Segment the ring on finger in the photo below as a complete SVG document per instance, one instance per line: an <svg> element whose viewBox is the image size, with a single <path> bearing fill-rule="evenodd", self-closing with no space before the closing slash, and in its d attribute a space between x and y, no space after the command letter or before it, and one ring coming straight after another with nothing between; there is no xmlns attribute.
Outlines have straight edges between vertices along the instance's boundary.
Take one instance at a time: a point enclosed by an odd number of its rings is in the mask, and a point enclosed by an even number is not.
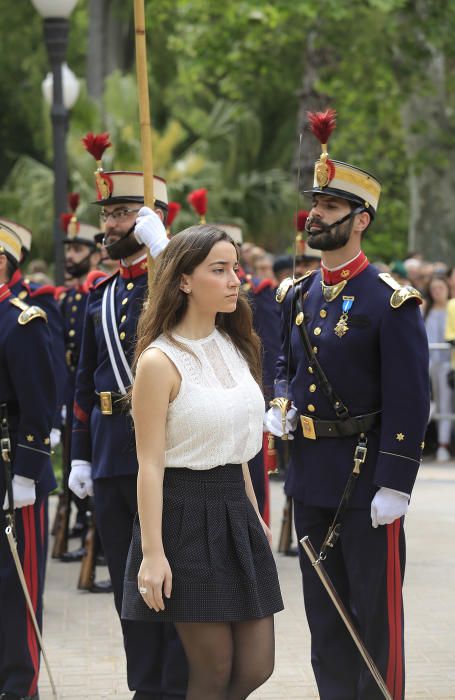
<svg viewBox="0 0 455 700"><path fill-rule="evenodd" d="M141 595L145 595L147 592L147 588L145 587L140 586L139 589L139 591Z"/></svg>

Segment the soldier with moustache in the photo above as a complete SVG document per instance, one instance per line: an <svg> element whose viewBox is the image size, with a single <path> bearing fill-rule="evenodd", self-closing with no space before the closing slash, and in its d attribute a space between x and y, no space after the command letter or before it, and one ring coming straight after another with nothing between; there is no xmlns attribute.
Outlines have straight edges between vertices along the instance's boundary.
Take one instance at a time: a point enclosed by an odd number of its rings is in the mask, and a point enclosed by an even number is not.
<svg viewBox="0 0 455 700"><path fill-rule="evenodd" d="M402 286L370 264L362 249L363 238L376 215L381 187L376 178L355 166L328 159L327 141L335 125L335 112L309 114L312 130L322 143L323 152L315 167L312 206L306 225L309 247L322 250L322 269L282 283L277 296L282 305L282 351L277 366L276 396L285 410L273 405L267 416L269 429L276 435L292 433L291 456L285 490L293 498L297 538L308 536L316 550L325 556L324 566L395 700L404 698L404 659L402 585L405 565L404 519L419 467L429 412L428 345L420 310L421 297L417 289ZM378 700L383 697L303 549L300 557L306 613L311 633L311 659L321 700ZM350 497L342 499L348 480L353 489ZM329 542L325 539L332 525L338 525ZM341 503L340 513L334 524L335 514Z"/></svg>
<svg viewBox="0 0 455 700"><path fill-rule="evenodd" d="M97 525L113 586L116 609L121 613L125 567L137 505L136 483L138 467L133 429L125 394L132 383L131 361L133 356L137 322L147 295L147 260L145 242L150 246L153 257L157 256L167 241L162 222L166 218L167 202L166 183L160 178L154 177L155 211L144 207L144 186L142 173L120 171L106 172L102 169L101 156L109 144L108 135L88 135L84 140L87 149L98 161L96 175L97 201L105 227L104 246L110 258L119 261L119 271L100 283L90 292L87 302L82 345L76 379L72 444L72 466L68 486L81 498L94 495ZM129 688L135 691L134 700L168 700L185 697L187 669L184 653L173 625L122 621Z"/></svg>
<svg viewBox="0 0 455 700"><path fill-rule="evenodd" d="M51 285L40 285L23 277L21 269L30 253L32 242L32 231L23 225L4 217L0 217L0 225L4 224L18 236L21 242L21 254L19 262L8 284L12 293L21 300L30 305L36 305L46 311L48 326L52 339L52 350L57 387L57 401L58 405L51 434L51 449L55 448L59 444L61 436L61 408L63 404L66 380L66 370L65 366L63 328L62 320L55 297L55 287Z"/></svg>
<svg viewBox="0 0 455 700"><path fill-rule="evenodd" d="M65 421L69 433L66 437L66 452L69 460L71 448L71 436L76 372L81 348L85 314L87 300L90 289L107 276L97 268L102 255L96 240L99 228L89 224L79 221L76 213L79 205L79 193L70 193L68 200L72 211L61 216L61 222L65 235L63 242L65 253L65 271L75 282L72 287L65 290L58 297L64 326L65 356L67 371L67 381L65 395L66 416ZM72 493L77 509L76 523L70 535L82 537L80 548L62 553L61 560L67 562L80 561L84 554L84 539L87 527L86 513L87 509L87 499L81 500ZM102 586L101 591L110 590L110 581L107 586ZM95 590L99 590L98 584L94 584Z"/></svg>
<svg viewBox="0 0 455 700"><path fill-rule="evenodd" d="M47 496L56 486L50 459L50 434L56 409L56 391L50 333L45 312L37 306L30 306L12 294L9 284L17 271L21 256L21 241L15 230L2 223L0 227L0 414L2 446L0 457L0 606L0 700L39 700L37 687L40 662L40 651L10 548L5 533L6 522L5 511L9 509L7 483L11 478L18 554L39 626L42 627L42 601L45 573L47 531Z"/></svg>

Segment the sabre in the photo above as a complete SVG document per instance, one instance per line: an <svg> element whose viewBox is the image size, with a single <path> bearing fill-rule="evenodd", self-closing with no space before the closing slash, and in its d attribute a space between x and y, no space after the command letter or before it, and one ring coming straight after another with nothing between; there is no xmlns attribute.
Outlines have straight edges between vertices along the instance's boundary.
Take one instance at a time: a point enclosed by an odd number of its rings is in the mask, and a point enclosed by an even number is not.
<svg viewBox="0 0 455 700"><path fill-rule="evenodd" d="M7 538L23 591L27 606L33 625L43 658L51 685L53 697L57 698L57 692L46 653L44 648L43 641L36 618L32 603L25 578L17 550L17 543L13 533L13 525L9 524L5 529L5 533ZM6 519L10 520L9 514Z"/></svg>
<svg viewBox="0 0 455 700"><path fill-rule="evenodd" d="M365 646L346 608L338 594L333 584L322 563L321 557L317 555L316 551L310 541L308 535L299 540L311 563L344 623L380 690L383 696L387 700L394 700L388 688L378 669Z"/></svg>

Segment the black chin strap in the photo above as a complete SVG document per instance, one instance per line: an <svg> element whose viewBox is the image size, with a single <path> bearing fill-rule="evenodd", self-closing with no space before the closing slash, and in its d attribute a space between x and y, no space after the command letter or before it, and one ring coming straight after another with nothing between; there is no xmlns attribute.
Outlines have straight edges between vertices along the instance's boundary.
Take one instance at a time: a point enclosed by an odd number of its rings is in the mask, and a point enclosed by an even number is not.
<svg viewBox="0 0 455 700"><path fill-rule="evenodd" d="M361 212L366 211L365 207L360 205L343 217L330 225L324 228L324 232L332 231L332 228L337 227L344 223L348 221L358 214L363 213ZM313 220L308 217L305 226L305 231L311 235L310 226Z"/></svg>
<svg viewBox="0 0 455 700"><path fill-rule="evenodd" d="M116 252L117 248L122 248L122 245L126 240L133 232L135 228L136 221L125 234L125 235L110 245L106 243L106 235L103 239L103 244L110 258L116 260L121 259L124 255L124 251L120 250L117 254ZM142 247L142 244L137 243L137 251ZM115 257L111 257L113 253ZM135 252L132 249L131 253Z"/></svg>

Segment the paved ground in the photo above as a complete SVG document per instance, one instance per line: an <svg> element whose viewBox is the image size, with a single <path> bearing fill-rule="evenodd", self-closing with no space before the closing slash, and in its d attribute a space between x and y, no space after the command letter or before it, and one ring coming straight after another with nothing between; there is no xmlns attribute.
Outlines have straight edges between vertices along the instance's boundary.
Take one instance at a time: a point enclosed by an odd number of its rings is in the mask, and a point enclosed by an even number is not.
<svg viewBox="0 0 455 700"><path fill-rule="evenodd" d="M407 700L426 698L434 700L455 700L455 604L455 463L442 467L428 463L422 467L414 493L411 511L407 519L408 562L405 589L405 606L407 625ZM49 565L45 601L45 642L61 700L99 700L106 697L127 700L132 697L125 683L125 666L119 624L115 614L111 595L94 595L76 591L78 565L50 561ZM270 681L250 697L256 700L309 700L318 697L309 662L309 638L303 608L297 559L276 555L286 610L276 618L277 648L276 670ZM283 501L281 483L272 483L273 527L276 543ZM41 700L53 700L44 666L40 681ZM100 569L96 576L106 579L106 570Z"/></svg>

